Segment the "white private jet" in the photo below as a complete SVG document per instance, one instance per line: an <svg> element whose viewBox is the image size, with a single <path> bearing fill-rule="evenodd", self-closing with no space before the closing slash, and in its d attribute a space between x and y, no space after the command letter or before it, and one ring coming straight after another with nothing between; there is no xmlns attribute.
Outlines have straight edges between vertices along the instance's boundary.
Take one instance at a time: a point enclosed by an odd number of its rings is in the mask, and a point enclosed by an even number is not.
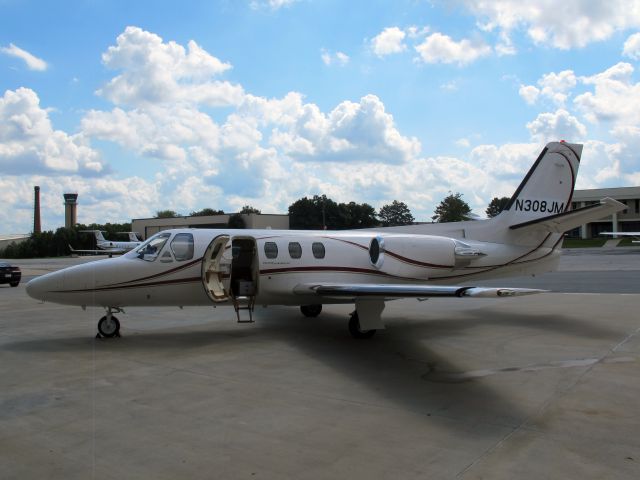
<svg viewBox="0 0 640 480"><path fill-rule="evenodd" d="M628 237L632 237L633 239L631 243L636 244L640 244L640 232L602 232L599 234L609 236L618 236L622 237L626 236Z"/></svg>
<svg viewBox="0 0 640 480"><path fill-rule="evenodd" d="M181 229L163 231L153 236L137 248L121 257L74 266L33 279L26 286L28 294L35 299L71 305L104 307L107 314L98 321L98 334L105 337L119 336L120 323L114 314L127 306L165 306L232 305L241 321L241 311L246 311L250 323L254 305L298 305L305 316L318 316L323 304L356 303L348 325L355 338L368 338L384 326L381 315L387 300L411 297L506 297L542 292L529 289L459 286L460 282L505 276L541 273L554 270L558 263L563 232L624 209L625 205L607 197L597 204L569 211L583 145L555 142L546 146L501 214L487 220L348 231L304 231Z"/></svg>
<svg viewBox="0 0 640 480"><path fill-rule="evenodd" d="M139 246L142 242L137 237L135 232L117 232L120 233L126 233L129 237L129 241L114 241L106 240L100 230L83 230L79 232L94 233L96 240L96 250L83 250L75 249L69 245L70 250L72 254L82 253L99 254L109 254L110 257L114 254L123 254Z"/></svg>

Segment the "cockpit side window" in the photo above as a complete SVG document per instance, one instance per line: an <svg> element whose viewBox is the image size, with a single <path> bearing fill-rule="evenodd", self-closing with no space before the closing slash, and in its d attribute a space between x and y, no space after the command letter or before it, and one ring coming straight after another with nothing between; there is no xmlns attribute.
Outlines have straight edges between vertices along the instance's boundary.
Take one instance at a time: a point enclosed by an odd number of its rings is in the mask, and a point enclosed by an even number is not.
<svg viewBox="0 0 640 480"><path fill-rule="evenodd" d="M170 233L159 233L151 238L141 245L135 250L138 258L147 261L155 261L163 247L171 235Z"/></svg>
<svg viewBox="0 0 640 480"><path fill-rule="evenodd" d="M172 251L176 261L184 261L192 259L194 254L194 241L192 233L177 233L173 239L170 244Z"/></svg>

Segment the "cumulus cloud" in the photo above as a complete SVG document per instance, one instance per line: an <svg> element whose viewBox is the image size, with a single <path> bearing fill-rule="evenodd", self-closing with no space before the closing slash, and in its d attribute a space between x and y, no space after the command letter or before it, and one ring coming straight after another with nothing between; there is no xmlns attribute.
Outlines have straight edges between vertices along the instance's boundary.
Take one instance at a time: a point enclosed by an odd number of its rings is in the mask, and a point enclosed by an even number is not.
<svg viewBox="0 0 640 480"><path fill-rule="evenodd" d="M632 76L634 70L633 66L625 62L621 62L600 73L589 77L582 77L582 82L587 85L593 85L594 91L589 91L577 96L574 100L575 105L581 110L587 119L592 122L612 121L618 124L637 125L640 121L640 83L633 83Z"/></svg>
<svg viewBox="0 0 640 480"><path fill-rule="evenodd" d="M546 143L550 141L557 141L562 139L573 142L584 140L587 132L586 127L567 111L563 109L558 109L555 113L548 112L539 114L536 119L531 122L527 123L527 127L532 137L541 143Z"/></svg>
<svg viewBox="0 0 640 480"><path fill-rule="evenodd" d="M540 94L540 90L536 87L532 85L521 85L519 89L519 95L524 99L527 104L531 105L535 104Z"/></svg>
<svg viewBox="0 0 640 480"><path fill-rule="evenodd" d="M570 95L570 91L576 87L577 83L577 78L572 70L565 70L558 73L553 72L543 75L537 82L539 88L532 85L521 85L519 92L520 96L530 105L535 103L540 96L548 99L558 106L563 106Z"/></svg>
<svg viewBox="0 0 640 480"><path fill-rule="evenodd" d="M206 95L196 95L198 89L206 90L231 68L192 42L185 47L130 26L104 54L105 64L117 71L100 93L113 104L109 110L89 109L80 122L80 133L73 136L54 130L35 93L27 89L4 95L0 110L0 148L0 196L7 179L16 179L18 200L9 198L7 205L20 201L30 205L33 184L40 184L52 197L46 201L57 202L51 218L64 219L60 196L64 190L80 192L80 222L121 220L136 216L148 216L165 207L183 213L208 206L229 211L251 203L266 212L280 212L301 196L324 193L338 201L366 201L377 207L394 199L404 200L420 220L430 219L435 205L450 191L459 191L477 212L483 212L492 196L511 195L547 140L578 140L586 135L586 127L564 108L541 114L527 125L533 143L475 146L466 138L457 142L466 152L459 158L424 156L419 140L403 134L380 98L371 94L324 109L295 91L273 99L246 93L240 85L229 85L241 93L233 101L212 103ZM591 89L597 105L606 103L602 94L634 95L631 68L622 64L593 77L577 77L570 71L544 75L535 86L522 86L520 94L535 103L536 97L556 99L558 94L570 96L577 82ZM640 172L631 153L639 147L640 128L628 114L613 126L618 144L592 143L588 153L597 157L588 173L590 185L607 185ZM134 156L143 157L154 173L145 178L118 179L114 174L92 179L84 178L92 160L102 165L87 139L113 142ZM17 148L35 151L28 161L20 157L21 172L70 172L67 177L46 176L17 177ZM75 147L76 153L53 156L45 141ZM452 62L461 64L472 60L456 57L464 43L450 40ZM31 223L30 207L15 217L14 225ZM601 112L584 98L574 103L585 112ZM424 45L430 37L426 31L416 35ZM181 65L176 71L161 71L171 64ZM153 92L142 92L148 78ZM13 221L1 213L0 221Z"/></svg>
<svg viewBox="0 0 640 480"><path fill-rule="evenodd" d="M17 232L26 233L31 230L33 219L33 185L40 185L41 192L42 227L46 230L54 230L64 224L64 214L63 193L74 192L78 193L78 219L79 223L106 222L121 222L131 218L131 206L135 204L135 212L138 217L153 216L165 199L160 196L157 183L137 177L117 178L109 177L89 178L76 175L56 176L37 174L35 175L0 175L0 201L12 207L0 210L0 222L5 232Z"/></svg>
<svg viewBox="0 0 640 480"><path fill-rule="evenodd" d="M510 55L514 55L518 52L515 46L514 46L510 36L507 32L503 31L499 33L499 40L495 47L496 53L500 56Z"/></svg>
<svg viewBox="0 0 640 480"><path fill-rule="evenodd" d="M396 165L412 161L418 156L421 148L418 140L400 134L392 116L378 97L369 94L354 102L344 101L324 113L315 103L306 102L301 93L291 92L282 97L269 99L243 92L242 98L222 120L215 120L208 104L203 99L193 98L188 102L167 102L165 96L150 96L125 105L117 94L109 97L117 105L109 111L93 109L87 112L80 123L84 136L116 143L127 150L155 160L159 184L156 188L165 196L163 208L172 208L181 211L198 207L197 202L222 208L259 202L265 212L270 205L273 211L281 211L299 196L318 193L308 189L328 187L333 180L326 173L331 169L340 170L345 163L356 165ZM119 38L118 44L107 51L110 64L118 59L120 71L115 79L132 77L132 72L143 70L145 75L155 75L155 65L165 64L162 58L168 48L171 57L186 58L188 54L181 46L162 42L160 38L130 26ZM173 98L187 96L194 85L190 83L173 82ZM133 60L135 50L130 44L129 34L135 38L141 54ZM338 52L332 55L332 62L340 59ZM208 52L200 52L203 58L208 59ZM208 81L206 73L199 78ZM215 63L203 62L218 67Z"/></svg>
<svg viewBox="0 0 640 480"><path fill-rule="evenodd" d="M305 104L301 95L292 93L280 100L268 100L252 97L242 111L247 118L254 118L259 122L273 124L274 128L268 142L284 154L301 161L377 161L387 163L397 163L405 161L418 153L421 146L417 139L402 136L394 124L393 117L385 111L385 107L378 97L370 95L361 98L359 102L344 101L326 115L314 104Z"/></svg>
<svg viewBox="0 0 640 480"><path fill-rule="evenodd" d="M5 54L11 56L18 58L24 61L27 66L30 70L39 71L45 71L48 67L47 63L43 60L35 56L29 52L17 46L12 43L10 43L8 47L0 47L0 52Z"/></svg>
<svg viewBox="0 0 640 480"><path fill-rule="evenodd" d="M256 9L263 7L266 7L272 10L277 10L284 7L288 7L299 0L252 0L250 3L251 8Z"/></svg>
<svg viewBox="0 0 640 480"><path fill-rule="evenodd" d="M499 182L505 182L509 185L508 189L515 189L518 181L528 170L539 153L541 145L537 143L514 143L516 144L495 145L487 144L479 145L472 149L469 160L472 164L481 169L491 178ZM504 193L500 194L505 196L508 194Z"/></svg>
<svg viewBox="0 0 640 480"><path fill-rule="evenodd" d="M461 66L472 62L491 53L491 47L480 41L465 39L457 41L446 35L437 32L427 36L421 44L415 46L415 50L418 52L420 60L426 63L455 63Z"/></svg>
<svg viewBox="0 0 640 480"><path fill-rule="evenodd" d="M334 65L343 66L349 63L350 57L346 54L340 51L332 53L322 48L321 53L321 58L324 64L328 66Z"/></svg>
<svg viewBox="0 0 640 480"><path fill-rule="evenodd" d="M498 29L507 33L523 28L534 43L565 49L585 46L595 41L607 40L616 32L640 27L640 0L612 0L605 2L586 2L582 0L566 0L560 3L554 0L540 0L534 3L517 0L462 0L470 12L476 15L483 29L488 30Z"/></svg>
<svg viewBox="0 0 640 480"><path fill-rule="evenodd" d="M7 90L0 101L0 171L5 174L45 172L53 174L77 173L83 175L97 175L103 172L105 167L96 151L91 148L83 135L69 135L62 131L53 129L47 111L40 107L40 101L37 94L29 88L20 88L14 91Z"/></svg>
<svg viewBox="0 0 640 480"><path fill-rule="evenodd" d="M387 27L380 33L371 40L371 46L372 50L377 56L382 57L392 54L399 53L407 49L404 41L406 34L404 31L397 27Z"/></svg>
<svg viewBox="0 0 640 480"><path fill-rule="evenodd" d="M115 104L137 106L164 103L199 103L210 106L227 106L240 104L244 93L241 86L225 81L212 79L230 69L231 65L209 54L193 41L189 41L187 49L173 41L165 42L157 35L143 30L137 27L129 26L117 39L117 44L108 48L102 57L103 62L108 68L123 71L96 92Z"/></svg>
<svg viewBox="0 0 640 480"><path fill-rule="evenodd" d="M623 49L623 55L636 60L640 60L640 33L636 33L628 37L624 44Z"/></svg>

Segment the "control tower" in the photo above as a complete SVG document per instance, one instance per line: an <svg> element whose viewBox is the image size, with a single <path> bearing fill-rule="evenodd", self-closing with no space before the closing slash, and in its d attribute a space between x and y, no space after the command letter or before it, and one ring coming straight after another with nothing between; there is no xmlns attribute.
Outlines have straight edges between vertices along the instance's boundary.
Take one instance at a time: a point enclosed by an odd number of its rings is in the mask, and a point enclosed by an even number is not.
<svg viewBox="0 0 640 480"><path fill-rule="evenodd" d="M77 223L77 201L78 193L66 193L63 194L65 201L65 228L73 228Z"/></svg>

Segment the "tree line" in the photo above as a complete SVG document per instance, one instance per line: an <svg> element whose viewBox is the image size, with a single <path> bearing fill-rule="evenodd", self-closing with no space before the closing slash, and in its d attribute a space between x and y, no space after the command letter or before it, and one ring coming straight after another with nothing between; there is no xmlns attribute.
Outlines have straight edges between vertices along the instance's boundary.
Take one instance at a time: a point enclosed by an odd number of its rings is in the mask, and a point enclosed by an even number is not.
<svg viewBox="0 0 640 480"><path fill-rule="evenodd" d="M131 232L131 223L124 223L118 224L114 223L100 224L78 224L73 228L60 227L55 231L45 231L38 233L32 233L29 238L19 243L13 242L5 248L0 250L0 258L34 258L64 256L69 255L70 251L69 246L73 246L76 249L96 249L95 236L91 233L83 233L82 230L100 230L105 232L105 238L116 239L118 232ZM126 240L123 236L119 239Z"/></svg>
<svg viewBox="0 0 640 480"><path fill-rule="evenodd" d="M352 202L338 203L324 195L311 197L304 197L296 201L288 207L290 229L311 230L337 230L410 225L416 221L407 205L403 202L395 200L383 206L377 211L369 204ZM100 230L105 232L105 238L115 240L118 232L131 232L131 223L118 223L94 224L77 224L75 228L58 228L55 232L49 231L34 233L25 241L18 243L13 242L4 249L0 249L0 258L26 258L63 256L69 254L69 244L77 249L95 249L95 239L92 234L80 232L84 230ZM438 223L470 220L471 209L460 193L451 193L436 206L432 220ZM259 209L246 205L238 212L231 215L227 224L228 228L246 228L241 214L261 214ZM487 217L495 217L508 205L509 197L494 197L486 209ZM190 212L189 216L200 216L224 214L223 210L205 209ZM171 218L181 216L173 210L162 210L156 212L155 218Z"/></svg>

